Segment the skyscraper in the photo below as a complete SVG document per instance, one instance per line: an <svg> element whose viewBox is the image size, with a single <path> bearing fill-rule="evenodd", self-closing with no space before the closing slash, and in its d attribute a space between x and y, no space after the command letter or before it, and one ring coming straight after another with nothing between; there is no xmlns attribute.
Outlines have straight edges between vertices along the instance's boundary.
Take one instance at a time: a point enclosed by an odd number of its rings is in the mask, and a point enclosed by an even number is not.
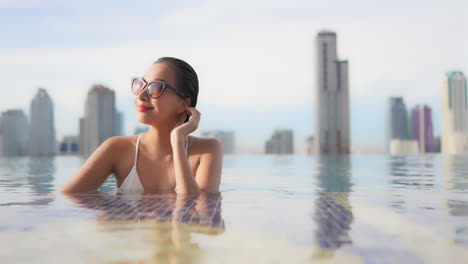
<svg viewBox="0 0 468 264"><path fill-rule="evenodd" d="M221 143L223 149L223 153L226 154L234 154L235 152L235 136L234 131L215 130L212 130L208 131L203 131L200 136L206 137L210 137L217 138Z"/></svg>
<svg viewBox="0 0 468 264"><path fill-rule="evenodd" d="M116 136L124 136L125 132L124 131L124 117L123 112L119 111L116 111L116 123L115 121L116 126L115 130Z"/></svg>
<svg viewBox="0 0 468 264"><path fill-rule="evenodd" d="M56 154L56 144L54 120L53 104L51 99L46 90L42 88L39 88L36 94L31 101L30 116L29 150L29 154L32 156L50 156Z"/></svg>
<svg viewBox="0 0 468 264"><path fill-rule="evenodd" d="M418 105L413 108L411 116L412 132L412 138L418 142L419 149L419 153L434 152L433 141L433 133L432 116L432 112L430 107L426 105Z"/></svg>
<svg viewBox="0 0 468 264"><path fill-rule="evenodd" d="M442 87L442 127L441 144L442 152L451 154L468 152L468 103L467 80L462 71L452 71L446 73Z"/></svg>
<svg viewBox="0 0 468 264"><path fill-rule="evenodd" d="M292 154L294 153L293 142L293 131L289 129L276 129L273 133L272 137L268 140L266 141L265 146L265 154Z"/></svg>
<svg viewBox="0 0 468 264"><path fill-rule="evenodd" d="M3 112L2 111L1 120L2 142L2 149L1 154L4 156L22 156L27 155L28 129L28 125L27 118L23 110L8 110Z"/></svg>
<svg viewBox="0 0 468 264"><path fill-rule="evenodd" d="M116 123L115 96L114 91L102 85L93 85L89 91L88 94L85 106L85 115L81 124L80 132L82 131L83 135L80 134L80 153L85 156L88 156L93 153L98 146L108 138L116 135Z"/></svg>
<svg viewBox="0 0 468 264"><path fill-rule="evenodd" d="M316 154L350 154L349 107L348 70L348 61L338 59L337 54L336 33L329 31L320 31L316 38L317 64L317 98L316 103L317 107L315 143Z"/></svg>
<svg viewBox="0 0 468 264"><path fill-rule="evenodd" d="M391 140L395 139L399 139L403 140L409 138L408 117L407 110L406 106L402 97L391 97L389 100L389 106L387 116L387 148Z"/></svg>

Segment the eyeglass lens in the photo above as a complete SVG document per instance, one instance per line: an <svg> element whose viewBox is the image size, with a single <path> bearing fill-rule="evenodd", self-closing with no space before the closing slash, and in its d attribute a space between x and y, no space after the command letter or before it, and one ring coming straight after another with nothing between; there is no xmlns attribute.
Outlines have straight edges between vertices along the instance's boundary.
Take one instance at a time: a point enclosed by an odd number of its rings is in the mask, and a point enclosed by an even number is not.
<svg viewBox="0 0 468 264"><path fill-rule="evenodd" d="M158 97L161 93L163 89L163 83L157 82L153 82L147 87L150 97L154 98ZM145 84L142 80L136 79L135 79L132 84L132 92L136 95L140 94Z"/></svg>

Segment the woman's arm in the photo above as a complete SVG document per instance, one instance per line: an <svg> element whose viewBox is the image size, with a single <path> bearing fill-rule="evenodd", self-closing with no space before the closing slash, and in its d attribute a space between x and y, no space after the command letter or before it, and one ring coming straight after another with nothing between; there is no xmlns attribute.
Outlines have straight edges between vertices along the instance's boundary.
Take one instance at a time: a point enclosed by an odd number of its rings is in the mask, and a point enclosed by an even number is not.
<svg viewBox="0 0 468 264"><path fill-rule="evenodd" d="M173 158L175 174L176 186L175 190L177 194L182 194L188 197L197 197L200 193L200 189L196 181L189 163L188 158L185 152L186 137L179 134L172 137L171 142L173 150Z"/></svg>
<svg viewBox="0 0 468 264"><path fill-rule="evenodd" d="M80 192L94 190L101 186L113 171L113 167L116 151L116 144L118 140L118 137L111 137L104 141L91 155L78 171L59 191L63 194Z"/></svg>
<svg viewBox="0 0 468 264"><path fill-rule="evenodd" d="M223 158L223 151L221 143L218 139L214 138L207 139L206 147L206 151L202 154L200 159L200 163L197 170L195 179L201 191L209 193L214 193L219 191L219 187L221 178Z"/></svg>
<svg viewBox="0 0 468 264"><path fill-rule="evenodd" d="M204 149L206 150L201 156L199 165L195 177L194 176L186 155L184 146L185 142L185 137L178 137L173 142L173 146L176 186L176 192L179 194L184 194L189 197L198 197L202 191L205 192L218 192L219 188L222 168L223 154L221 143L218 139L212 138L207 140Z"/></svg>
<svg viewBox="0 0 468 264"><path fill-rule="evenodd" d="M173 149L173 154L175 170L176 186L176 192L182 194L192 197L198 197L201 191L210 192L218 192L220 181L222 166L223 153L221 144L219 140L214 138L208 139L203 144L203 148L199 166L196 173L196 178L194 176L187 157L185 153L185 141L188 135L197 129L201 117L201 113L193 107L186 106L185 111L181 113L179 119L171 133L171 142ZM188 115L192 117L188 122L183 123Z"/></svg>

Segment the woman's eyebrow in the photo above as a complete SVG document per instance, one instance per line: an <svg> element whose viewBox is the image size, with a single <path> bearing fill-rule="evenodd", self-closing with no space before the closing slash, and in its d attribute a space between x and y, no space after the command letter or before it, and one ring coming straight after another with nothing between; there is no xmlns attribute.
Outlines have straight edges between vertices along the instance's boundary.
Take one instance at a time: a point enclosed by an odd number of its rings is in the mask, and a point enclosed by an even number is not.
<svg viewBox="0 0 468 264"><path fill-rule="evenodd" d="M156 81L166 81L164 79L158 78L154 79L150 81L146 80L143 76L143 79L148 83L150 83Z"/></svg>

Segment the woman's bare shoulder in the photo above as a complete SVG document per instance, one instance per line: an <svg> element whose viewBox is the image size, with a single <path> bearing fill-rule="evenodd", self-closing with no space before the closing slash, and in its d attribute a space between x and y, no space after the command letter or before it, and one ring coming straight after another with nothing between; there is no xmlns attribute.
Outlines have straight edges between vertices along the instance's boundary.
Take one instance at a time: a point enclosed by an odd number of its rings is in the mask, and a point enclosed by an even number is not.
<svg viewBox="0 0 468 264"><path fill-rule="evenodd" d="M220 151L218 150L222 148L220 140L213 138L198 137L194 136L189 136L189 148L193 149L194 150L200 154L210 153Z"/></svg>
<svg viewBox="0 0 468 264"><path fill-rule="evenodd" d="M134 135L130 136L115 136L111 137L106 140L113 152L114 151L123 151L128 150L128 148L135 145L138 137L138 135Z"/></svg>

